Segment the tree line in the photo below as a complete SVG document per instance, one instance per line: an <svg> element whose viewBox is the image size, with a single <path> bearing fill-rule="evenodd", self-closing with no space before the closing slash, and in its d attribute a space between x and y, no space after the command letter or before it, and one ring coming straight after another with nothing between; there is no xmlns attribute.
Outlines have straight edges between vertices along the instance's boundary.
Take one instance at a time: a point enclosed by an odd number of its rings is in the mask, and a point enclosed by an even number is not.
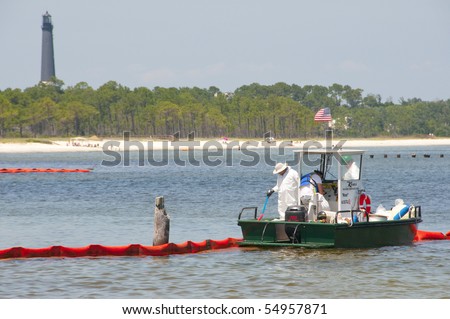
<svg viewBox="0 0 450 319"><path fill-rule="evenodd" d="M129 131L135 136L147 137L169 135L179 132L182 138L194 131L197 137L209 138L225 136L247 138L260 138L269 130L276 138L285 139L311 138L323 135L323 124L314 122L314 115L321 108L330 107L336 136L351 137L370 137L381 136L392 137L420 135L450 136L450 99L437 101L423 101L419 98L403 99L395 103L390 100L383 102L381 96L372 94L363 95L363 90L346 85L334 84L330 86L310 85L301 86L293 84L279 83L272 85L261 85L257 83L241 86L233 92L222 93L219 88L212 86L206 89L196 87L170 88L156 87L152 89L141 87L131 89L114 81L107 82L96 90L84 82L65 88L62 80L55 79L48 83L40 83L24 90L8 88L0 92L0 137L37 137L90 136L95 135L103 137L121 136L124 131Z"/></svg>

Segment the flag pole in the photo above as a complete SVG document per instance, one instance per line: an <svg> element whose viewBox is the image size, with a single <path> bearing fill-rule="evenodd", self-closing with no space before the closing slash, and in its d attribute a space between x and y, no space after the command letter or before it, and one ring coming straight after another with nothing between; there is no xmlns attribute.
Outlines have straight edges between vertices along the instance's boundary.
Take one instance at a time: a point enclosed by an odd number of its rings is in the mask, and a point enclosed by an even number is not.
<svg viewBox="0 0 450 319"><path fill-rule="evenodd" d="M326 148L331 148L333 147L332 143L333 139L333 130L331 126L329 124L328 128L325 129L325 142Z"/></svg>
<svg viewBox="0 0 450 319"><path fill-rule="evenodd" d="M327 126L325 130L325 138L326 148L332 148L333 146L333 131L332 120L330 120L327 122Z"/></svg>
<svg viewBox="0 0 450 319"><path fill-rule="evenodd" d="M325 127L325 137L328 148L329 143L327 142L332 142L333 133L332 122L331 112L329 107L324 107L326 108L322 108L315 114L314 119L314 121L319 122L327 122L327 124Z"/></svg>

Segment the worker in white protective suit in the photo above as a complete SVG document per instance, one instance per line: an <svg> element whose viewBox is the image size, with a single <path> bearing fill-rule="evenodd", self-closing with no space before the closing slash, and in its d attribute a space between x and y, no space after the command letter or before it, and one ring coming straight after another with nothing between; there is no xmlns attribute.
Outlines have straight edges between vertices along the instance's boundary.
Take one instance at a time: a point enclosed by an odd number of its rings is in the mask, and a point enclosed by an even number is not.
<svg viewBox="0 0 450 319"><path fill-rule="evenodd" d="M307 221L315 221L319 212L323 210L325 211L330 209L328 201L325 199L324 195L325 193L323 185L323 174L320 170L315 170L314 172L301 176L300 186L300 190L299 195L301 204L307 208L308 212ZM317 203L314 199L316 195Z"/></svg>
<svg viewBox="0 0 450 319"><path fill-rule="evenodd" d="M298 198L299 176L297 172L285 163L278 163L275 167L273 174L278 174L276 187L275 186L266 193L269 198L274 192L278 192L278 210L279 216L281 220L285 220L285 212L289 206L294 206L298 204Z"/></svg>

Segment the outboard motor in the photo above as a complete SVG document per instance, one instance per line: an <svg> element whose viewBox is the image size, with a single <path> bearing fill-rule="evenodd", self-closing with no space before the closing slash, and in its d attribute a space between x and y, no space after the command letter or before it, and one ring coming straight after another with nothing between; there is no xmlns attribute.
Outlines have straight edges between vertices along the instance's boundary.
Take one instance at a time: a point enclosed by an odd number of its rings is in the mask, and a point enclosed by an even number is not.
<svg viewBox="0 0 450 319"><path fill-rule="evenodd" d="M306 220L307 211L305 207L301 206L289 206L286 211L285 214L285 221L296 222L305 222Z"/></svg>
<svg viewBox="0 0 450 319"><path fill-rule="evenodd" d="M289 206L285 213L285 221L290 222L306 222L307 211L305 207L301 206ZM300 238L300 231L298 228L299 224L285 224L285 231L291 242L295 242L300 243L301 239Z"/></svg>

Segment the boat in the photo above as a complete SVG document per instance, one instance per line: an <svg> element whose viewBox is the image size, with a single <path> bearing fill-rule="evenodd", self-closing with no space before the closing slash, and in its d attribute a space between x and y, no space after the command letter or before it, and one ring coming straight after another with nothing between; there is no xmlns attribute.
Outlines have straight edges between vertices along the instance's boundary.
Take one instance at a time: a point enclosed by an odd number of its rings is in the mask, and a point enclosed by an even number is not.
<svg viewBox="0 0 450 319"><path fill-rule="evenodd" d="M342 149L327 147L296 151L299 160L298 171L300 178L315 169L323 173L323 186L325 194L321 197L318 193L314 194L307 205L298 200L297 206L290 206L286 211L284 221L277 218L260 218L264 215L265 206L261 216L257 207L243 207L238 216L238 224L241 228L243 236L243 241L239 242L239 246L276 247L333 248L369 248L387 246L411 245L418 230L418 225L422 220L421 206L405 205L400 198L397 204L390 210L371 212L371 199L364 189L361 178L364 150ZM324 205L325 198L329 205ZM321 207L326 206L327 210Z"/></svg>

